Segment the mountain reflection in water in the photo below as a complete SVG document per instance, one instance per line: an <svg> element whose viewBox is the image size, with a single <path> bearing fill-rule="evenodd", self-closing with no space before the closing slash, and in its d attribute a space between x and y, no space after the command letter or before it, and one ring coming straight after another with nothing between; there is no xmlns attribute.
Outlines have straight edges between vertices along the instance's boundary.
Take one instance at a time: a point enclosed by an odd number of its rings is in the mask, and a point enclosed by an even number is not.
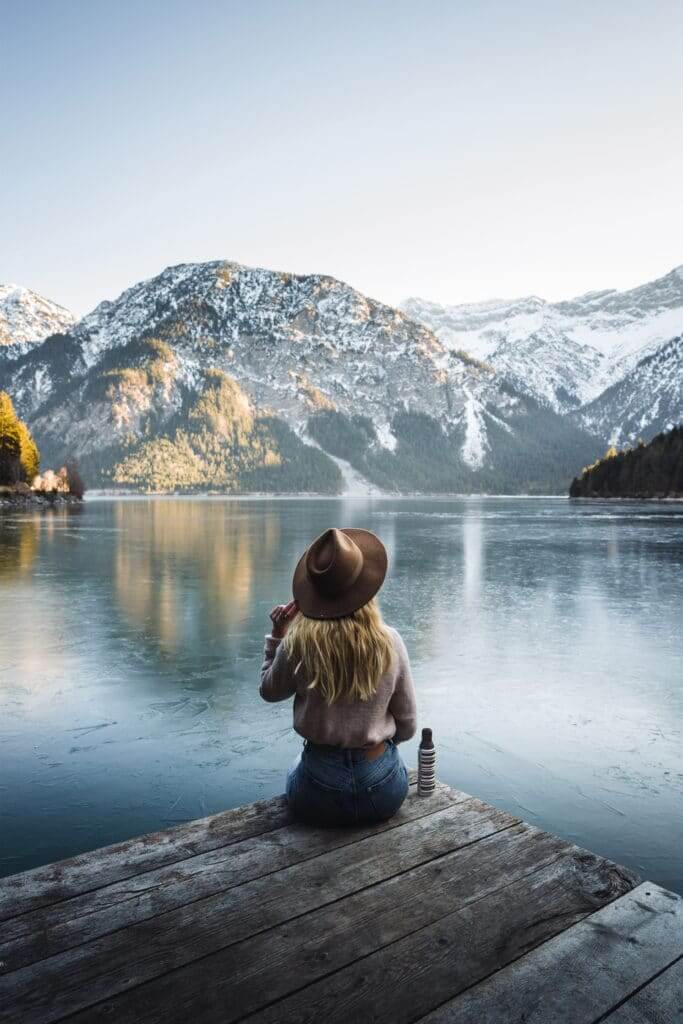
<svg viewBox="0 0 683 1024"><path fill-rule="evenodd" d="M149 502L142 504L118 504L114 519L118 532L115 550L114 578L116 599L123 613L132 625L155 639L163 653L176 653L188 644L211 643L218 637L248 623L256 590L271 594L274 556L280 537L279 520L271 510L256 518L237 509L228 519L223 503L199 502L180 502L170 516L167 502Z"/></svg>

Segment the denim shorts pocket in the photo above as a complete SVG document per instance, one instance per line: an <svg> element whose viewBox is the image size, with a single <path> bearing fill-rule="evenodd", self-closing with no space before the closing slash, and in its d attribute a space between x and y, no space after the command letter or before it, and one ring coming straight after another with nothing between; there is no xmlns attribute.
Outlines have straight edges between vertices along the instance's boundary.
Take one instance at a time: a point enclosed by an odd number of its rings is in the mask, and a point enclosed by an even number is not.
<svg viewBox="0 0 683 1024"><path fill-rule="evenodd" d="M393 775L397 768L401 763L400 759L397 755L395 747L391 740L384 740L386 745L384 751L376 758L365 765L365 774L366 780L363 789L367 789L382 785L387 779Z"/></svg>
<svg viewBox="0 0 683 1024"><path fill-rule="evenodd" d="M397 760L389 770L388 772L365 787L366 792L370 793L386 785L390 784L401 768L403 763ZM387 755L385 754L378 759L380 761Z"/></svg>
<svg viewBox="0 0 683 1024"><path fill-rule="evenodd" d="M305 763L302 763L299 769L307 784L330 793L339 793L344 791L344 787L334 786L322 780L316 775L312 773Z"/></svg>
<svg viewBox="0 0 683 1024"><path fill-rule="evenodd" d="M297 818L312 825L333 826L353 824L354 818L348 795L343 789L325 784L307 770L300 764L295 783L291 788L291 794L288 798L292 810Z"/></svg>
<svg viewBox="0 0 683 1024"><path fill-rule="evenodd" d="M369 804L378 819L383 820L391 817L399 808L407 796L409 786L407 770L402 761L398 761L386 776L380 780L366 787L365 790Z"/></svg>

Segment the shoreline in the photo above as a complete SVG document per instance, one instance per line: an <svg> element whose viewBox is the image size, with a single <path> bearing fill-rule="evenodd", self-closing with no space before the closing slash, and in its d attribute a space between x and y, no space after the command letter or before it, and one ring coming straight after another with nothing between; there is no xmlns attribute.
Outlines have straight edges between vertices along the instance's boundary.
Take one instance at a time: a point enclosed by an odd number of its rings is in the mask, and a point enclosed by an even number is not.
<svg viewBox="0 0 683 1024"><path fill-rule="evenodd" d="M568 500L567 495L561 494L536 495L524 494L495 494L458 492L446 493L430 493L414 492L374 494L338 494L303 492L248 492L235 494L227 492L169 492L109 491L92 489L88 491L84 500L108 500L121 498L132 499L189 499L212 500L303 500L362 501L412 500L494 499L547 499Z"/></svg>
<svg viewBox="0 0 683 1024"><path fill-rule="evenodd" d="M424 501L437 502L481 500L490 502L516 500L532 501L537 500L592 504L601 503L625 503L683 505L683 496L665 497L617 497L589 496L572 498L565 494L526 494L442 493L360 494L333 495L304 492L254 492L235 494L219 492L152 492L91 490L82 498L61 494L50 497L39 495L16 495L0 494L0 512L37 510L41 511L57 507L84 506L90 502L127 501L150 501L187 500L211 502L286 501L323 501L377 503L389 501Z"/></svg>
<svg viewBox="0 0 683 1024"><path fill-rule="evenodd" d="M496 494L459 492L445 493L431 493L409 492L393 494L345 494L333 495L322 493L298 492L253 492L234 494L222 492L156 492L89 490L83 501L93 500L140 499L146 500L155 499L186 499L211 501L288 500L370 501L405 500L424 500L437 501L481 499L488 500L550 500L580 502L652 502L683 503L683 497L604 497L598 496L571 498L566 494L539 494L517 493Z"/></svg>
<svg viewBox="0 0 683 1024"><path fill-rule="evenodd" d="M35 494L28 495L20 494L0 494L0 510L27 510L32 509L41 510L53 508L59 506L70 506L77 505L81 507L84 503L84 499L76 497L72 495L60 494L51 497Z"/></svg>

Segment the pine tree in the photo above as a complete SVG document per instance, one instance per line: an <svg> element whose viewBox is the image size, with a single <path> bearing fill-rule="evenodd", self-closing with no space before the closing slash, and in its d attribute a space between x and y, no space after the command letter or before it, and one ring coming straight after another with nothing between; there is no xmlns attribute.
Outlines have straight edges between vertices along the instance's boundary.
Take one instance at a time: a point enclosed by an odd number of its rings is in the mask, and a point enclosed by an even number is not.
<svg viewBox="0 0 683 1024"><path fill-rule="evenodd" d="M683 427L679 426L667 432L659 433L648 445L639 443L637 447L620 452L610 449L604 458L584 469L581 477L573 479L569 492L571 497L683 497Z"/></svg>

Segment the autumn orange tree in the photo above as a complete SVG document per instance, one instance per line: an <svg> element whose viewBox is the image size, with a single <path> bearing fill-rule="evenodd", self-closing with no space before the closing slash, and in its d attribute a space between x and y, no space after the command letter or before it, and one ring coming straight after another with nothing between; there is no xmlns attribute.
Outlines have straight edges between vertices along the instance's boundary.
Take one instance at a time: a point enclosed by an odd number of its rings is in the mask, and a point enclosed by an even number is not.
<svg viewBox="0 0 683 1024"><path fill-rule="evenodd" d="M18 418L10 397L5 391L0 391L0 484L13 484L22 480L30 483L39 471L40 457L38 449L25 423Z"/></svg>

